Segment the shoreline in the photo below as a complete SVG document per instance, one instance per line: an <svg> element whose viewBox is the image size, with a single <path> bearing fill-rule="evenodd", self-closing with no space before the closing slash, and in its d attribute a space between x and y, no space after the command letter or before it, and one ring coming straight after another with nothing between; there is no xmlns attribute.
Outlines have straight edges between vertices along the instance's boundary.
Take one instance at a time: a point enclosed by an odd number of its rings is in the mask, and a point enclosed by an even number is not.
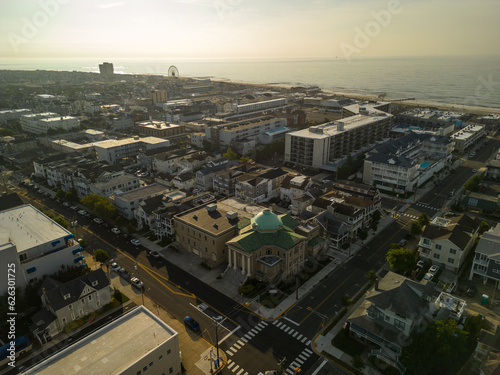
<svg viewBox="0 0 500 375"><path fill-rule="evenodd" d="M463 105L447 103L433 102L424 100L400 101L388 98L385 98L380 101L386 101L411 107L420 108L432 108L440 110L460 112L464 112L479 115L500 114L500 108L488 107L467 106ZM239 84L239 85L254 86L266 88L290 89L295 85L270 83L254 83L241 81L237 81L229 79L221 79L213 77L211 80L215 82ZM320 91L329 95L349 98L361 101L374 100L379 100L377 95L362 94L327 90L320 88L319 86ZM201 78L199 77L188 77L191 78Z"/></svg>

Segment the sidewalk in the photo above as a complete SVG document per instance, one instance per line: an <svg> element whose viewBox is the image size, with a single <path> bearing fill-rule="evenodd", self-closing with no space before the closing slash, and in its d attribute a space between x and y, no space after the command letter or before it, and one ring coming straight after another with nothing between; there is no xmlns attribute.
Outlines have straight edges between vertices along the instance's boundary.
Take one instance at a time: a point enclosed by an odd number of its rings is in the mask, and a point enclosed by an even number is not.
<svg viewBox="0 0 500 375"><path fill-rule="evenodd" d="M200 265L201 261L197 255L184 251L176 249L171 245L164 249L155 243L144 237L140 237L141 243L150 250L156 250L166 259L229 297L253 311L264 319L272 320L277 318L297 302L296 293L292 293L276 307L272 309L262 306L256 301L238 294L239 283L227 277L220 279L216 278L225 271L226 266L222 265L212 270L208 270ZM357 254L359 250L368 243L394 220L389 214L381 217L376 234L370 233L365 241L359 240L351 244L351 248L343 254L346 255L336 262L332 261L299 288L298 294L299 299L309 292L316 286L326 277L337 268L341 266Z"/></svg>
<svg viewBox="0 0 500 375"><path fill-rule="evenodd" d="M179 340L180 350L182 354L182 362L187 374L198 375L207 375L211 374L210 367L210 352L213 348L213 356L215 360L215 349L208 342L201 338L198 334L187 331L185 325L181 322L173 317L166 311L145 295L142 295L141 292L114 272L109 272L110 281L112 286L128 297L131 301L137 305L142 305L142 300L144 297L144 306L159 317L163 321L176 331L179 335ZM95 269L95 263L91 256L86 253L85 261L91 269ZM221 352L221 358L225 359L223 352Z"/></svg>

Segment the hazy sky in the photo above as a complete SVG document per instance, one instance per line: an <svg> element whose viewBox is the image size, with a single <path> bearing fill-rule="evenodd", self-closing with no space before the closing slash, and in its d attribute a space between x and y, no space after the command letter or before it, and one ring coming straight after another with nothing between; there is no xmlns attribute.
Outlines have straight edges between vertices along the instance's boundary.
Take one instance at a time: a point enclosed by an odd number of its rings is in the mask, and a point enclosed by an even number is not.
<svg viewBox="0 0 500 375"><path fill-rule="evenodd" d="M119 1L77 0L0 0L0 57L25 58L57 58L86 57L106 59L123 58L315 58L436 55L500 54L500 0L232 0L123 0Z"/></svg>

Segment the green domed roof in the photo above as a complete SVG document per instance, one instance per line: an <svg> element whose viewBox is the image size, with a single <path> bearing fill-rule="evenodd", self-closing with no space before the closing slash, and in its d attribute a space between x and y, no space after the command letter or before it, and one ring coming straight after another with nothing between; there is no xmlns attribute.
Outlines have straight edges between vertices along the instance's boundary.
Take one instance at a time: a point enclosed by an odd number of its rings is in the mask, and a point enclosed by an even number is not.
<svg viewBox="0 0 500 375"><path fill-rule="evenodd" d="M255 216L251 220L251 224L253 229L259 232L270 233L276 232L284 226L280 218L269 209L264 209L263 211Z"/></svg>

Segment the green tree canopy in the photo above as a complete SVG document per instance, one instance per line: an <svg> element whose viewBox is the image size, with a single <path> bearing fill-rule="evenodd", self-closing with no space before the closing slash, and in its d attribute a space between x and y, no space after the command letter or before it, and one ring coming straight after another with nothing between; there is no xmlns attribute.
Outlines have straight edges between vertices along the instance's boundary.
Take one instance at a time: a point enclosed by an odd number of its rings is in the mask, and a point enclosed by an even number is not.
<svg viewBox="0 0 500 375"><path fill-rule="evenodd" d="M239 161L240 164L245 164L251 159L247 156L242 156Z"/></svg>
<svg viewBox="0 0 500 375"><path fill-rule="evenodd" d="M65 195L65 199L69 202L77 202L78 200L78 196L76 192L72 190L72 191L66 193Z"/></svg>
<svg viewBox="0 0 500 375"><path fill-rule="evenodd" d="M366 240L368 236L368 231L366 230L362 230L359 232L359 236L362 241Z"/></svg>
<svg viewBox="0 0 500 375"><path fill-rule="evenodd" d="M465 184L464 183L464 188L469 191L473 191L477 189L478 186L481 181L481 177L479 175L475 175L468 180L467 180Z"/></svg>
<svg viewBox="0 0 500 375"><path fill-rule="evenodd" d="M418 219L418 222L421 226L422 227L430 223L430 219L426 213L422 213Z"/></svg>
<svg viewBox="0 0 500 375"><path fill-rule="evenodd" d="M56 197L60 199L64 199L66 195L64 191L62 189L58 189L56 192Z"/></svg>
<svg viewBox="0 0 500 375"><path fill-rule="evenodd" d="M101 263L106 263L110 258L109 253L102 249L96 249L94 253L95 260Z"/></svg>
<svg viewBox="0 0 500 375"><path fill-rule="evenodd" d="M108 198L103 197L97 194L92 193L85 196L81 199L82 204L94 211L98 216L106 218L115 217L117 214L116 208L111 202Z"/></svg>
<svg viewBox="0 0 500 375"><path fill-rule="evenodd" d="M391 248L387 253L386 258L391 268L397 271L402 273L411 272L414 268L416 264L417 256L416 252L412 250L401 248Z"/></svg>
<svg viewBox="0 0 500 375"><path fill-rule="evenodd" d="M226 153L223 154L223 158L224 157L230 160L236 160L238 156L232 149L233 148L229 147L226 152Z"/></svg>
<svg viewBox="0 0 500 375"><path fill-rule="evenodd" d="M489 230L490 226L489 225L486 221L482 221L480 224L479 229L479 231L478 231L481 236L485 231Z"/></svg>
<svg viewBox="0 0 500 375"><path fill-rule="evenodd" d="M416 236L421 234L422 232L422 226L418 221L414 221L411 226L411 227L410 231L412 235Z"/></svg>
<svg viewBox="0 0 500 375"><path fill-rule="evenodd" d="M15 133L12 129L0 128L0 136L4 137L7 136L13 136Z"/></svg>
<svg viewBox="0 0 500 375"><path fill-rule="evenodd" d="M464 330L458 328L456 321L452 319L444 321L435 321L428 324L424 332L412 336L412 343L403 349L402 360L407 369L407 374L416 375L429 375L437 374L446 375L456 374L458 369L468 357L466 345L468 337L468 333Z"/></svg>

